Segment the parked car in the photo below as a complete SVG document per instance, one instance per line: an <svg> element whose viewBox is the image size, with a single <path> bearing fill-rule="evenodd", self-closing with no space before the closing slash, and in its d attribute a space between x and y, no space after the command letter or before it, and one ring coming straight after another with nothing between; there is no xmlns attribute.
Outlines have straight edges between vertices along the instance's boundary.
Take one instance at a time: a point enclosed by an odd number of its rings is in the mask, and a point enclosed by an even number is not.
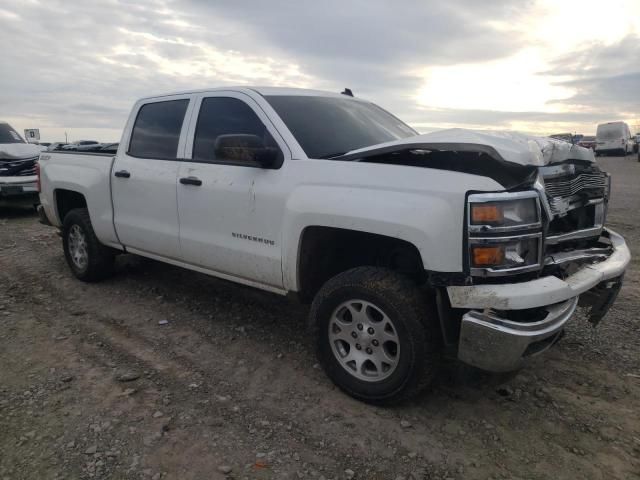
<svg viewBox="0 0 640 480"><path fill-rule="evenodd" d="M92 140L81 140L79 141L73 142L66 145L62 146L61 150L73 150L80 151L89 149L95 147L93 146L99 145L99 142Z"/></svg>
<svg viewBox="0 0 640 480"><path fill-rule="evenodd" d="M47 147L47 151L61 150L65 145L69 145L65 142L53 142Z"/></svg>
<svg viewBox="0 0 640 480"><path fill-rule="evenodd" d="M319 361L330 378L347 393L366 402L391 403L411 396L430 383L444 355L488 371L512 371L556 343L579 304L585 307L591 322L598 325L617 295L631 255L622 237L604 226L610 192L610 177L596 165L592 151L561 141L512 133L449 129L422 135L375 104L345 95L296 89L230 87L141 99L134 105L116 154L49 152L41 156L41 219L61 229L64 253L72 274L82 281L98 281L112 273L116 253L136 254L311 303L309 319Z"/></svg>
<svg viewBox="0 0 640 480"><path fill-rule="evenodd" d="M115 154L116 154L118 149L119 143L105 143L107 144L102 144L100 148L100 151L105 152L109 152Z"/></svg>
<svg viewBox="0 0 640 480"><path fill-rule="evenodd" d="M583 136L581 140L578 143L579 146L593 150L595 150L596 144L596 137L594 136Z"/></svg>
<svg viewBox="0 0 640 480"><path fill-rule="evenodd" d="M550 139L551 138L564 141L568 143L574 143L574 138L572 134L570 133L562 133L560 134L554 134L550 135Z"/></svg>
<svg viewBox="0 0 640 480"><path fill-rule="evenodd" d="M38 194L36 170L36 162L41 150L40 146L28 143L19 135L17 131L6 122L0 122L0 204L23 205L34 205L38 203Z"/></svg>
<svg viewBox="0 0 640 480"><path fill-rule="evenodd" d="M114 154L116 153L118 147L118 143L98 143L94 144L91 144L78 147L77 151L92 152L110 152Z"/></svg>
<svg viewBox="0 0 640 480"><path fill-rule="evenodd" d="M639 149L640 141L640 134L634 134L636 135L632 136L633 140L633 153L638 153Z"/></svg>
<svg viewBox="0 0 640 480"><path fill-rule="evenodd" d="M611 122L598 125L596 136L596 155L613 154L617 154L625 156L633 151L633 144L629 127L625 122Z"/></svg>

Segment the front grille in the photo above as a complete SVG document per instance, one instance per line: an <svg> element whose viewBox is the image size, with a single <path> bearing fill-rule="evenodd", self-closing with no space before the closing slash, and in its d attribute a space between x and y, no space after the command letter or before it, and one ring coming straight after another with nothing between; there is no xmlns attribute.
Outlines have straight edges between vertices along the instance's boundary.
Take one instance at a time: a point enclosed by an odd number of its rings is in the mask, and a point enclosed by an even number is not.
<svg viewBox="0 0 640 480"><path fill-rule="evenodd" d="M568 176L549 178L545 178L545 189L551 210L554 215L565 216L571 209L580 207L576 204L584 204L585 200L603 199L608 180L606 174L602 172L596 172L592 173L581 173Z"/></svg>
<svg viewBox="0 0 640 480"><path fill-rule="evenodd" d="M601 201L606 201L607 191L609 184L609 177L596 166L588 167L571 164L564 164L559 166L544 167L540 169L544 182L544 186L549 206L554 217L564 217L571 210Z"/></svg>
<svg viewBox="0 0 640 480"><path fill-rule="evenodd" d="M596 166L589 166L574 164L563 164L561 165L541 168L550 214L546 245L555 245L572 240L598 237L604 224L609 186L609 177Z"/></svg>
<svg viewBox="0 0 640 480"><path fill-rule="evenodd" d="M572 178L564 179L550 179L545 181L546 190L548 195L552 197L560 196L565 197L574 195L585 189L604 189L606 185L606 175L601 172L599 173L590 173L592 174L582 173L577 175Z"/></svg>
<svg viewBox="0 0 640 480"><path fill-rule="evenodd" d="M573 231L586 229L594 227L596 224L596 205L587 205L567 211L567 214L561 217L557 216L555 217L549 222L548 235L557 235L567 233Z"/></svg>
<svg viewBox="0 0 640 480"><path fill-rule="evenodd" d="M8 177L9 176L31 176L36 175L36 163L39 157L34 157L29 159L11 160L0 160L0 176Z"/></svg>

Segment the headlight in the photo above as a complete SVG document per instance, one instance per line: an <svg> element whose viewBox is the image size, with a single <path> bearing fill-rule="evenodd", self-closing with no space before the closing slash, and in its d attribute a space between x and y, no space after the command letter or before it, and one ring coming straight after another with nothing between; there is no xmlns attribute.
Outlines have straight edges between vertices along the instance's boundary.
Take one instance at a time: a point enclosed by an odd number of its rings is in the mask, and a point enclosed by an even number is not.
<svg viewBox="0 0 640 480"><path fill-rule="evenodd" d="M522 192L491 194L474 194L469 196L469 222L470 230L475 232L502 231L529 228L537 228L541 226L539 198L537 192Z"/></svg>
<svg viewBox="0 0 640 480"><path fill-rule="evenodd" d="M541 234L532 234L528 236L497 238L470 238L470 259L472 268L509 269L534 266L538 265L540 245L541 241Z"/></svg>
<svg viewBox="0 0 640 480"><path fill-rule="evenodd" d="M542 225L540 203L538 193L533 191L507 193L473 194L468 196L468 257L471 276L490 276L520 273L540 268L542 251Z"/></svg>

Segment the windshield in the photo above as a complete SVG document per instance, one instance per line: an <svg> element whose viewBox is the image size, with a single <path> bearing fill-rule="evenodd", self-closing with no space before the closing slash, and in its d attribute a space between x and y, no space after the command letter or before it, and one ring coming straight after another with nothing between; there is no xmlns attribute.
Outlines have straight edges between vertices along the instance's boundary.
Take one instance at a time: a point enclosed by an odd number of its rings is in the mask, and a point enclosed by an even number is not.
<svg viewBox="0 0 640 480"><path fill-rule="evenodd" d="M597 129L597 138L600 140L615 140L620 139L624 137L623 128L622 124L606 124L602 125L599 125Z"/></svg>
<svg viewBox="0 0 640 480"><path fill-rule="evenodd" d="M0 123L0 144L25 143L26 143L22 138L9 124L5 123Z"/></svg>
<svg viewBox="0 0 640 480"><path fill-rule="evenodd" d="M374 104L345 98L314 96L265 96L267 100L285 123L309 158L331 158L356 149L413 136L418 134L414 130L392 115Z"/></svg>

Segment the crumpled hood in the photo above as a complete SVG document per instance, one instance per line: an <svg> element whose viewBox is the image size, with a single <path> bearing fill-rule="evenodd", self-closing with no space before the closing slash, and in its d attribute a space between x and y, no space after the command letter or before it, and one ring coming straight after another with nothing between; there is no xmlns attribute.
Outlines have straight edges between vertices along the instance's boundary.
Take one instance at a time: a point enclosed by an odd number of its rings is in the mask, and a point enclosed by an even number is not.
<svg viewBox="0 0 640 480"><path fill-rule="evenodd" d="M470 150L476 145L493 148L503 160L521 165L542 166L554 163L559 163L570 159L595 162L594 155L591 150L559 140L546 137L532 136L517 132L507 131L488 131L453 128L415 136L395 141L383 143L349 152L347 156L363 153L373 154L377 150L391 151L396 146L405 149L414 145L418 148L427 149L429 144L434 144L434 148L443 148L455 150L457 144L461 149Z"/></svg>
<svg viewBox="0 0 640 480"><path fill-rule="evenodd" d="M9 144L0 144L0 161L5 160L13 160L28 159L38 157L42 150L42 146L24 143L11 143Z"/></svg>

